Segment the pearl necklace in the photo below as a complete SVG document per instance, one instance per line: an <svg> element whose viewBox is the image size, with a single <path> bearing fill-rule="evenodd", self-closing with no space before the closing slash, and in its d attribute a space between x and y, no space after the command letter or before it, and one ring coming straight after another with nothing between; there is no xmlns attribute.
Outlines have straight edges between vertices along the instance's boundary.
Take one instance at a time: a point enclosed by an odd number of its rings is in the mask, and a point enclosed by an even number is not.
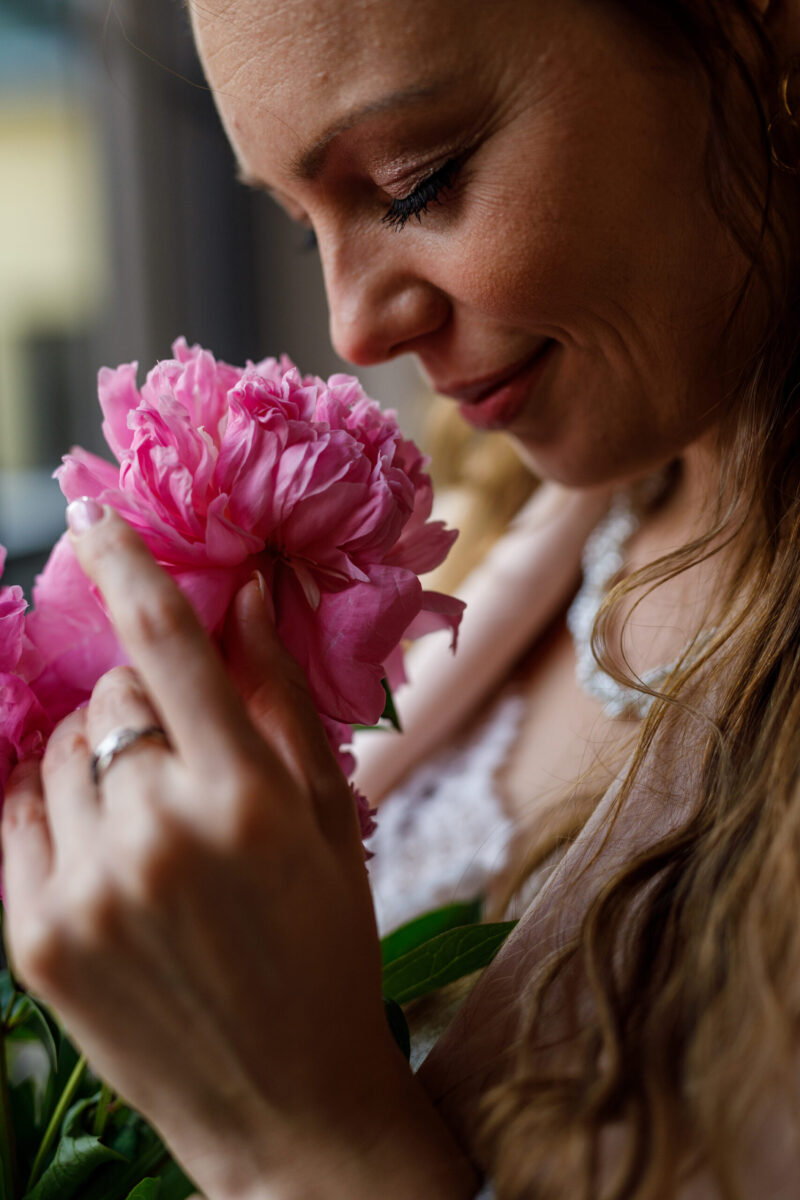
<svg viewBox="0 0 800 1200"><path fill-rule="evenodd" d="M644 719L656 698L615 680L596 661L591 648L592 631L601 605L613 582L624 566L626 544L641 525L642 516L635 510L629 492L623 492L614 497L606 517L597 525L586 541L582 559L583 581L567 613L567 625L572 636L576 655L576 679L583 691L601 702L606 716ZM678 663L677 659L671 663L643 672L640 678L648 687L658 690ZM700 640L700 644L706 641L713 631L708 631Z"/></svg>

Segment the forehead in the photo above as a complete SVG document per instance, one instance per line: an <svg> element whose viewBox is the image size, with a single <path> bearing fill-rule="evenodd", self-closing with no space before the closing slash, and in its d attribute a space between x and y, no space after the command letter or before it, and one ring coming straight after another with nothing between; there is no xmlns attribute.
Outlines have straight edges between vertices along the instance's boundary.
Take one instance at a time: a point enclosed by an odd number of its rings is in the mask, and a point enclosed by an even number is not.
<svg viewBox="0 0 800 1200"><path fill-rule="evenodd" d="M493 8L504 8L503 0L456 2L452 0L188 0L193 22L205 55L210 57L240 55L249 49L251 58L264 54L285 74L299 72L296 81L309 76L338 74L341 83L346 66L353 71L391 69L395 61L408 66L420 57L456 56L466 48L470 12L490 14Z"/></svg>
<svg viewBox="0 0 800 1200"><path fill-rule="evenodd" d="M287 121L300 140L309 137L323 117L333 122L339 114L390 91L422 87L447 74L468 72L486 49L486 42L508 0L460 0L339 0L190 0L190 12L206 73L230 133L242 133L257 120Z"/></svg>

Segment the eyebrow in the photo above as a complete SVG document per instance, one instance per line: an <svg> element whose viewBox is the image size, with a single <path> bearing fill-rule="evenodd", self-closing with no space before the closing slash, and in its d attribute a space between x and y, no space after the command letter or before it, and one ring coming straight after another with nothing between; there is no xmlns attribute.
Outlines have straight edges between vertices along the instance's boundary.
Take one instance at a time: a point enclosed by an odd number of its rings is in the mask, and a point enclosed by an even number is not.
<svg viewBox="0 0 800 1200"><path fill-rule="evenodd" d="M403 88L355 108L327 128L309 147L289 162L289 173L292 178L304 182L313 181L322 171L327 153L332 143L342 134L364 120L394 108L407 107L430 100L445 90L452 81L441 79L435 82ZM237 175L239 181L247 185L272 191L268 184L239 165Z"/></svg>

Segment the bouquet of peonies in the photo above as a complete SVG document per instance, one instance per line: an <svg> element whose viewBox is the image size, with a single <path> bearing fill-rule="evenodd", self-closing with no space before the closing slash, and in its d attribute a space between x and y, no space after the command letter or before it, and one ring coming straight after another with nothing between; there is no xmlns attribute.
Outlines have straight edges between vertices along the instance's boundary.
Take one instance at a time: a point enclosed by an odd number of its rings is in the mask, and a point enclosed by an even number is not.
<svg viewBox="0 0 800 1200"><path fill-rule="evenodd" d="M464 604L451 597L424 590L418 577L441 563L457 534L430 520L432 493L423 455L350 376L303 377L287 358L236 368L217 362L209 352L180 340L174 344L174 358L156 365L139 391L135 363L99 372L99 397L114 464L76 448L56 474L67 500L88 496L115 509L139 531L156 559L181 586L211 637L219 636L236 591L259 570L273 599L278 634L304 669L319 713L347 776L355 765L348 749L353 725L374 725L392 712L391 689L403 680L403 644L433 629L450 630L453 649ZM6 971L0 971L0 1200L184 1200L194 1189L151 1127L95 1077L57 1022ZM64 535L36 583L30 613L20 587L0 588L0 794L16 761L41 755L55 723L87 700L101 674L126 661L100 597L88 582ZM387 1017L397 1041L409 1052L409 1035L401 1005L488 965L512 926L481 924L479 902L431 912L383 939L383 980ZM365 837L373 826L367 802L356 795ZM0 577L6 555L0 547Z"/></svg>
<svg viewBox="0 0 800 1200"><path fill-rule="evenodd" d="M100 371L98 386L104 433L116 463L74 448L56 474L67 501L86 496L113 507L141 534L157 561L174 577L211 635L219 635L234 594L258 570L272 596L280 638L305 670L314 700L346 775L355 765L347 750L353 725L375 725L385 709L388 690L403 680L403 642L435 629L448 628L454 643L464 604L451 597L423 590L418 576L442 562L457 534L430 520L432 492L424 455L400 433L393 412L382 412L352 376L304 377L286 357L235 368L215 360L209 352L178 339L173 359L156 364L139 391L135 363ZM126 660L100 599L85 577L64 534L36 583L29 615L19 588L0 589L0 790L16 760L40 752L53 723L87 700L100 675ZM371 829L367 807L360 805L364 834Z"/></svg>

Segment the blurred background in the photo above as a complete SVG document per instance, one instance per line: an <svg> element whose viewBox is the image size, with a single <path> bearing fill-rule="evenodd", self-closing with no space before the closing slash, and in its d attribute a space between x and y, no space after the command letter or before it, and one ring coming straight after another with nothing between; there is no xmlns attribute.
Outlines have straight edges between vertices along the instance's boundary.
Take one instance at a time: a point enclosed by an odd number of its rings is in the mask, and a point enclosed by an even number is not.
<svg viewBox="0 0 800 1200"><path fill-rule="evenodd" d="M64 501L51 473L73 443L105 454L96 396L96 368L137 359L143 370L170 353L171 341L181 333L234 363L286 350L305 371L326 375L343 367L330 348L318 257L304 246L304 237L269 200L235 183L233 163L193 51L186 14L178 0L0 0L0 541L10 552L3 583L21 583L28 589L64 525ZM421 419L428 404L412 364L403 360L385 367L359 371L368 392L397 409L405 432L421 438Z"/></svg>

